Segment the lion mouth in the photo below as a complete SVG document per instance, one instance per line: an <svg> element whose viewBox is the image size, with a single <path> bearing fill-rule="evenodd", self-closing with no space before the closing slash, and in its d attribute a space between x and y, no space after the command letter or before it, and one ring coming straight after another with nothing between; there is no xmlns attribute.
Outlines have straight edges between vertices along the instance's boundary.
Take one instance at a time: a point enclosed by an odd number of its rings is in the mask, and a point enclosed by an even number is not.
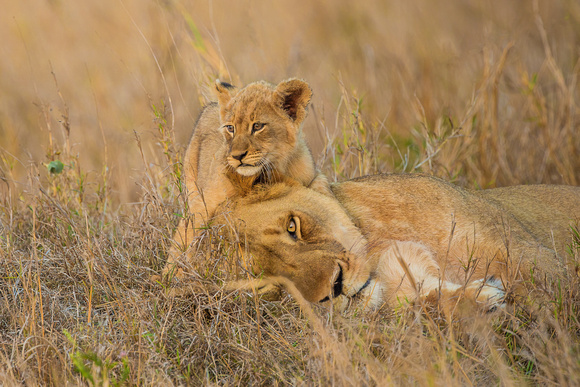
<svg viewBox="0 0 580 387"><path fill-rule="evenodd" d="M353 298L357 296L362 293L362 291L368 287L371 284L372 278L370 275L369 277L363 286L352 296Z"/></svg>
<svg viewBox="0 0 580 387"><path fill-rule="evenodd" d="M338 274L333 284L332 295L335 298L341 295L343 290L343 271L342 267L338 264L339 270Z"/></svg>
<svg viewBox="0 0 580 387"><path fill-rule="evenodd" d="M236 167L237 174L238 173L243 176L252 176L258 174L262 169L262 167L258 165L259 166L248 164L241 164Z"/></svg>
<svg viewBox="0 0 580 387"><path fill-rule="evenodd" d="M336 298L343 294L343 271L342 266L338 265L339 269L336 278L333 283L332 294L332 298ZM347 296L350 298L355 298L362 295L362 292L371 284L372 280L372 274L357 292L351 296ZM322 302L329 301L331 296L330 295L319 301Z"/></svg>
<svg viewBox="0 0 580 387"><path fill-rule="evenodd" d="M332 298L334 298L338 297L342 294L343 288L343 271L342 267L338 264L338 272L334 281L333 280L332 294ZM331 296L330 294L319 301L320 302L325 302L330 300Z"/></svg>

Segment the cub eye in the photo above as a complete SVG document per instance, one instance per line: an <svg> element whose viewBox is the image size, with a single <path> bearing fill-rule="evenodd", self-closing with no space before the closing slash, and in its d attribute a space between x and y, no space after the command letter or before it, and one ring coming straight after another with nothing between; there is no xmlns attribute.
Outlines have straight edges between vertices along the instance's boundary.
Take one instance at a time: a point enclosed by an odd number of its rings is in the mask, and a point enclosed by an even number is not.
<svg viewBox="0 0 580 387"><path fill-rule="evenodd" d="M301 238L300 227L300 219L295 216L290 219L290 220L287 227L287 231L294 240Z"/></svg>
<svg viewBox="0 0 580 387"><path fill-rule="evenodd" d="M255 133L260 131L265 127L265 123L255 122L252 127L252 132Z"/></svg>
<svg viewBox="0 0 580 387"><path fill-rule="evenodd" d="M232 125L225 125L224 127L229 134L234 134L235 130L234 126Z"/></svg>

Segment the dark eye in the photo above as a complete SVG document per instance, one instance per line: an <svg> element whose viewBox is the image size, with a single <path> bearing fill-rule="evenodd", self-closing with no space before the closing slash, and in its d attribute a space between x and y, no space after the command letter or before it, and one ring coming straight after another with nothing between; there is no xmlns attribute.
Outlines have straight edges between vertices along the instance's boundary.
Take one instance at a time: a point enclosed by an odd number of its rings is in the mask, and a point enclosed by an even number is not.
<svg viewBox="0 0 580 387"><path fill-rule="evenodd" d="M234 126L232 125L224 125L225 130L230 134L234 134L235 130Z"/></svg>
<svg viewBox="0 0 580 387"><path fill-rule="evenodd" d="M295 216L290 219L290 220L287 227L287 231L293 239L297 239L301 237L300 232L300 219Z"/></svg>
<svg viewBox="0 0 580 387"><path fill-rule="evenodd" d="M255 122L252 127L252 132L255 133L261 131L265 126L265 124L263 123Z"/></svg>

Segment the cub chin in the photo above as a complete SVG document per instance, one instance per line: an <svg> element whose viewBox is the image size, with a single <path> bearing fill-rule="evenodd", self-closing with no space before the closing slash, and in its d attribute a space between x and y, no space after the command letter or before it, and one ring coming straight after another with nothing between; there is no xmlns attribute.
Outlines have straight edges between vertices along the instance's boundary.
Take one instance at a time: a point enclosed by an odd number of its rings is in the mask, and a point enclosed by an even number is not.
<svg viewBox="0 0 580 387"><path fill-rule="evenodd" d="M198 119L184 159L185 182L188 195L189 217L181 220L174 237L174 244L162 274L183 275L179 259L194 239L196 231L210 222L220 204L238 192L240 187L250 187L257 183L274 183L282 176L289 177L324 194L332 196L326 177L317 171L310 151L303 136L302 127L313 92L307 83L298 79L290 79L273 85L263 81L252 83L241 89L216 80L217 101L206 106Z"/></svg>

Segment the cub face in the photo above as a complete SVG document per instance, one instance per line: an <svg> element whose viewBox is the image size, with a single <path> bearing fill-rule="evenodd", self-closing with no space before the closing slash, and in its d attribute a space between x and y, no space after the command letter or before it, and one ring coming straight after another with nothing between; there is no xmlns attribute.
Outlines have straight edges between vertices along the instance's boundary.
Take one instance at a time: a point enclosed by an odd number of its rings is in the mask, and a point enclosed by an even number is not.
<svg viewBox="0 0 580 387"><path fill-rule="evenodd" d="M217 81L216 86L220 111L221 128L227 144L226 162L231 169L243 176L253 176L262 173L267 174L275 170L283 173L287 171L298 142L302 123L306 115L306 110L312 95L312 91L306 82L296 79L291 79L274 86L262 81L250 84L238 91L231 86Z"/></svg>

